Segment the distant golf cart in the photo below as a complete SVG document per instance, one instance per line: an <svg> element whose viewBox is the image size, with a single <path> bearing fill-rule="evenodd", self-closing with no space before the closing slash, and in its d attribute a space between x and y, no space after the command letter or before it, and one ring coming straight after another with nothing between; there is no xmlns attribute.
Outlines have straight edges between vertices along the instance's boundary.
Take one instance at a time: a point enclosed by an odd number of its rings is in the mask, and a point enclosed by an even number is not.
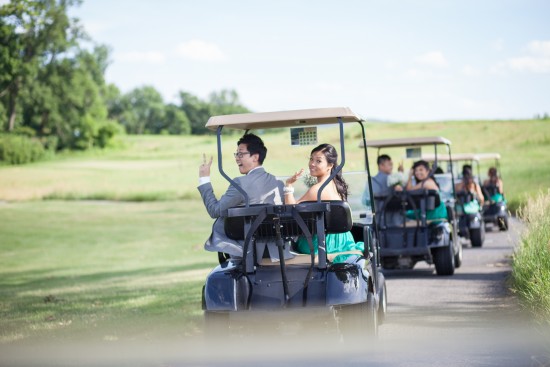
<svg viewBox="0 0 550 367"><path fill-rule="evenodd" d="M423 189L412 191L397 191L392 189L388 195L375 195L376 221L379 229L380 255L382 266L386 269L411 269L419 261L425 261L429 264L434 264L437 275L452 275L457 267L462 264L462 248L457 237L457 218L455 212L454 174L451 169L449 173L435 174L435 167L430 173L440 187L440 191ZM437 166L441 156L445 156L452 165L450 146L452 142L442 137L421 137L419 138L410 138L375 140L367 141L368 148L378 148L378 156L383 149L386 154L388 149L395 152L397 148L405 148L407 159L420 160L422 152L422 147L427 147L435 153L434 165ZM439 206L443 202L446 209L445 217L433 218L429 215ZM446 154L437 153L439 147L446 147Z"/></svg>
<svg viewBox="0 0 550 367"><path fill-rule="evenodd" d="M481 207L470 192L462 191L455 192L456 196L456 210L458 218L458 232L459 236L471 242L472 247L482 247L485 237L485 225ZM451 163L448 156L443 156L438 158L439 164L443 171L449 172L453 170L455 178L455 183L461 182L462 178L461 172L463 165L470 165L473 173L477 171L477 182L480 188L482 184L479 178L479 158L476 154L470 153L453 153ZM423 154L421 158L431 163L435 161L435 156L432 154ZM443 170L443 162L448 166Z"/></svg>
<svg viewBox="0 0 550 367"><path fill-rule="evenodd" d="M387 300L385 280L380 268L378 243L371 208L362 204L362 194L370 179L367 150L355 156L364 160L358 172L349 172L344 176L351 188L348 201L321 201L321 191L345 166L346 156L344 126L366 138L362 119L348 108L325 108L318 109L212 116L205 126L217 133L218 168L223 177L239 190L245 199L246 205L228 209L225 218L226 236L243 242L243 258L239 260L220 258L220 264L207 276L202 295L206 334L217 336L226 335L244 323L248 325L248 334L254 334L256 325L264 325L269 320L284 320L290 315L299 314L299 323L317 317L333 319L345 341L351 342L365 335L376 335L378 326L385 319ZM247 193L225 173L223 166L222 132L223 128L245 130L290 129L289 146L277 146L269 142L270 135L262 136L269 150L268 161L273 161L273 150L285 151L284 160L305 164L310 150L317 145L339 136L339 164L320 190L316 201L289 205L250 205ZM363 241L366 250L327 254L325 248L325 235L332 233L342 233L351 231L356 242ZM294 251L294 243L300 235L307 239L311 254L299 254ZM316 235L319 244L318 254L314 254L312 240ZM231 143L235 141L235 135L230 135Z"/></svg>
<svg viewBox="0 0 550 367"><path fill-rule="evenodd" d="M508 220L508 215L507 203L503 193L498 193L498 188L494 185L481 185L486 201L483 210L483 217L486 224L491 224L496 227L498 227L500 231L505 231L509 229ZM500 167L500 161L501 157L499 153L479 153L477 155L479 160L494 160L495 164L494 167L497 169L498 177L502 178Z"/></svg>

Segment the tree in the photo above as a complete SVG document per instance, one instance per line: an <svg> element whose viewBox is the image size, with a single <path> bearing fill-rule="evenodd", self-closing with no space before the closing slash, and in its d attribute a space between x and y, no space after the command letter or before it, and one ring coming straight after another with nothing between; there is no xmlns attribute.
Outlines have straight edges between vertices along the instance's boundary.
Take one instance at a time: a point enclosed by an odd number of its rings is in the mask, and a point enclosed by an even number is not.
<svg viewBox="0 0 550 367"><path fill-rule="evenodd" d="M233 90L222 90L219 92L212 92L209 97L209 101L202 101L197 97L189 93L181 91L180 96L181 103L180 108L185 112L189 119L191 126L191 134L205 134L210 132L204 127L209 118L214 115L221 115L241 113L245 113L250 112L247 108L242 105L239 99L237 92Z"/></svg>
<svg viewBox="0 0 550 367"><path fill-rule="evenodd" d="M67 16L67 9L71 6L80 4L81 0L11 0L11 2L0 7L0 36L2 48L0 55L0 97L7 99L6 108L8 123L7 128L10 132L14 129L21 99L21 94L36 77L41 67L54 63L59 56L77 44L78 39L83 38L84 34L78 23Z"/></svg>
<svg viewBox="0 0 550 367"><path fill-rule="evenodd" d="M161 95L153 86L145 86L144 87L136 88L123 96L120 99L114 106L112 111L117 111L117 119L125 128L127 133L132 134L159 133L162 129L164 125L165 113L165 106Z"/></svg>

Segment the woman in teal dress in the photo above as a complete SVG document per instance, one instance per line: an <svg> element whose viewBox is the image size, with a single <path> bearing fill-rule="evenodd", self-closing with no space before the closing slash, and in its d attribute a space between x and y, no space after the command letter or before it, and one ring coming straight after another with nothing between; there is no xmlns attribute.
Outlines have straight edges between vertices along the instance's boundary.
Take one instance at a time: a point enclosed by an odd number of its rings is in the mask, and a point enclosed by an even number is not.
<svg viewBox="0 0 550 367"><path fill-rule="evenodd" d="M470 165L464 165L462 172L462 182L455 184L455 190L457 193L462 192L466 192L472 194L473 200L463 203L463 212L467 214L474 214L481 211L481 207L483 206L484 202L484 197L482 191L480 187L475 181L473 176L472 169Z"/></svg>
<svg viewBox="0 0 550 367"><path fill-rule="evenodd" d="M303 173L304 169L298 171L286 180L284 191L285 204L294 204L306 201L316 201L319 189L324 182L329 178L334 168L337 164L338 156L336 149L331 144L321 144L311 151L308 168L311 176L316 178L317 182L300 198L297 201L294 196L294 190L293 185ZM355 243L352 234L349 232L334 234L327 234L325 238L327 254L331 254L355 250L364 251L364 242ZM348 186L340 172L334 178L323 190L321 196L321 200L337 200L346 201L348 194ZM310 249L306 239L300 236L296 245L298 252L308 254L310 253ZM318 248L316 235L312 240L316 254ZM343 256L338 256L333 262L338 262L344 260Z"/></svg>
<svg viewBox="0 0 550 367"><path fill-rule="evenodd" d="M412 191L421 189L434 190L439 191L439 187L433 178L429 176L430 170L428 162L421 160L415 162L409 173L408 180L405 189L408 191ZM426 210L426 220L447 219L447 210L444 201L440 200L440 205L432 210ZM416 213L412 210L407 210L406 216L411 219L416 219ZM396 186L396 191L401 191L404 189L400 186ZM414 185L411 178L414 176L416 182Z"/></svg>
<svg viewBox="0 0 550 367"><path fill-rule="evenodd" d="M483 182L483 186L487 188L495 188L491 190L486 190L492 193L487 199L492 201L496 203L505 201L504 197L503 182L499 176L496 167L491 167L488 171L488 178Z"/></svg>

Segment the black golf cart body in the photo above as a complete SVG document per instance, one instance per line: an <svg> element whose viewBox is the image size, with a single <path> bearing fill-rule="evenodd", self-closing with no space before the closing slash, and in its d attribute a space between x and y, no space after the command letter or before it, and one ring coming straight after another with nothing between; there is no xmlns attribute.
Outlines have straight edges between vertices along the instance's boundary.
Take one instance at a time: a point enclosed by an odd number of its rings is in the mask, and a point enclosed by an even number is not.
<svg viewBox="0 0 550 367"><path fill-rule="evenodd" d="M493 185L484 186L482 183L480 177L480 184L486 200L483 210L483 217L486 224L491 224L495 227L497 227L502 231L508 230L508 215L507 203L503 193L501 200L491 200L498 191L497 187ZM494 160L499 178L502 178L500 167L500 161L501 157L499 153L478 153L477 156L480 161L485 160Z"/></svg>
<svg viewBox="0 0 550 367"><path fill-rule="evenodd" d="M229 209L225 215L225 230L228 237L243 242L243 258L239 260L220 258L220 264L208 275L203 290L202 305L205 317L206 333L212 326L217 334L225 334L235 321L251 320L258 315L263 322L268 317L280 319L298 313L300 321L313 317L328 316L336 322L345 339L351 340L345 334L352 331L374 335L385 316L387 300L384 276L380 271L375 225L372 216L367 215L373 208L360 207L352 214L350 206L363 201L356 198L347 202L341 201L320 201L321 191L342 169L346 161L346 152L344 142L344 125L354 124L361 131L364 142L365 134L362 119L347 108L324 108L318 109L216 116L210 118L205 127L217 131L218 165L221 175L240 191L245 199L245 205ZM222 164L222 129L259 130L274 128L307 128L330 124L338 126L340 162L330 177L320 189L317 201L288 205L250 205L247 194L224 171ZM364 241L366 250L327 255L324 244L326 234L347 232L351 231L356 241ZM294 254L290 259L286 256L298 235L308 239L311 254ZM365 160L358 175L363 178L361 190L370 183L366 147L362 156ZM319 245L317 255L313 251L312 236L317 236ZM348 257L344 262L334 262L334 257L342 254ZM292 155L290 148L270 146L269 139L265 143L271 149L288 149ZM273 260L269 254L275 252L279 259ZM294 159L286 155L286 162ZM306 160L300 155L297 160Z"/></svg>
<svg viewBox="0 0 550 367"><path fill-rule="evenodd" d="M472 210L467 206L473 202L474 198L472 194L463 190L456 192L456 209L458 220L458 235L471 243L472 247L482 247L485 237L485 227L484 218L481 207L476 210ZM448 156L442 156L438 158L439 166L443 168L444 162L448 166L442 171L447 172L453 171L455 177L456 183L462 182L462 167L466 164L472 166L472 172L475 176L473 180L477 180L478 185L482 187L479 171L480 170L479 159L478 155L473 153L453 153L451 163ZM430 162L434 162L435 158L433 154L422 154L422 159Z"/></svg>
<svg viewBox="0 0 550 367"><path fill-rule="evenodd" d="M434 174L439 158L442 154L438 154L438 147L446 147L449 162L452 166L450 141L442 137L420 137L409 138L374 140L367 141L368 148L378 148L378 156L382 149L404 148L411 149L412 158L420 159L419 147L431 147L435 153L434 167L430 173L440 185L441 191L423 189L412 191L393 191L387 196L375 196L376 220L379 229L380 255L382 266L388 269L411 269L419 261L425 261L429 264L434 264L437 275L452 275L457 267L461 266L462 258L462 248L456 236L457 232L456 203L454 189L454 175L451 169L450 173ZM438 207L441 201L445 202L446 212L446 218L434 220L429 219L428 211ZM406 213L414 213L414 220L406 219ZM396 223L387 219L396 215L400 220Z"/></svg>

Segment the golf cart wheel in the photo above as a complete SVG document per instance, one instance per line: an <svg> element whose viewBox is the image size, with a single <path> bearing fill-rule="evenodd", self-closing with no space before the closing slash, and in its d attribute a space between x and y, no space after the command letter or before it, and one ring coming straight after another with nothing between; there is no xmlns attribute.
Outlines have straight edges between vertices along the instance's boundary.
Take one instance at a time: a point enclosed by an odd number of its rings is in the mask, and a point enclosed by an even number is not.
<svg viewBox="0 0 550 367"><path fill-rule="evenodd" d="M498 220L498 226L500 231L507 231L509 227L508 224L508 218L506 217L500 217L496 220Z"/></svg>
<svg viewBox="0 0 550 367"><path fill-rule="evenodd" d="M366 302L352 305L342 306L341 307L338 313L340 331L343 337L344 343L349 344L359 344L363 342L365 335L372 338L376 338L378 331L378 325L376 308L373 294L369 292Z"/></svg>
<svg viewBox="0 0 550 367"><path fill-rule="evenodd" d="M208 338L219 338L227 336L229 332L229 313L225 312L220 312L204 311L204 335Z"/></svg>
<svg viewBox="0 0 550 367"><path fill-rule="evenodd" d="M383 274L379 274L380 282L381 286L380 290L379 299L378 309L377 314L378 312L377 319L378 325L382 325L384 323L386 315L387 309L387 293L385 280L383 276Z"/></svg>
<svg viewBox="0 0 550 367"><path fill-rule="evenodd" d="M453 275L455 269L453 245L448 245L450 246L441 247L433 249L433 259L437 275L442 276Z"/></svg>
<svg viewBox="0 0 550 367"><path fill-rule="evenodd" d="M454 260L455 268L459 268L460 267L462 263L463 251L462 244L458 241L455 241L455 240L452 236L451 239L451 244L454 246L456 242L456 246L458 249L458 250L454 256Z"/></svg>
<svg viewBox="0 0 550 367"><path fill-rule="evenodd" d="M481 228L470 229L470 238L472 246L473 247L482 247L484 240L484 232L483 228L479 227Z"/></svg>

